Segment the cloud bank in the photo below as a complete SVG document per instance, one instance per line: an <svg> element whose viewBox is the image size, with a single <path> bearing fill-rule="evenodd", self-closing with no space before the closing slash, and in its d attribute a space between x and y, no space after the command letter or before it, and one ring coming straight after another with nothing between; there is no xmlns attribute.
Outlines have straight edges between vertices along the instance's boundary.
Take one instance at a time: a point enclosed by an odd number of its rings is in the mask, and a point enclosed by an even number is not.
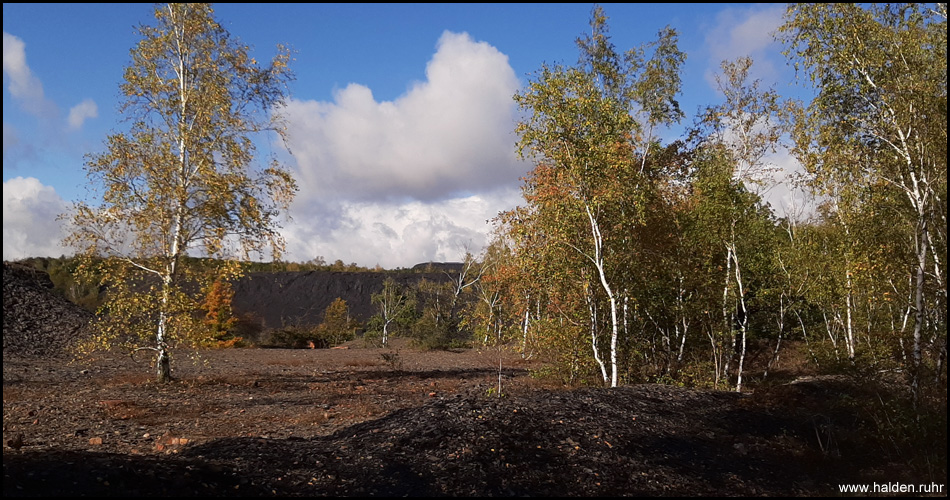
<svg viewBox="0 0 950 500"><path fill-rule="evenodd" d="M456 261L461 259L467 251L477 254L487 242L486 236L491 226L488 221L496 216L499 210L511 208L521 201L519 189L499 189L490 195L476 195L426 203L419 201L404 203L342 202L331 223L320 223L320 219L309 219L299 213L283 233L287 236L289 260L304 261L321 256L329 263L339 259L348 264L352 262L369 267L379 265L385 268L409 267L417 263L432 261Z"/></svg>

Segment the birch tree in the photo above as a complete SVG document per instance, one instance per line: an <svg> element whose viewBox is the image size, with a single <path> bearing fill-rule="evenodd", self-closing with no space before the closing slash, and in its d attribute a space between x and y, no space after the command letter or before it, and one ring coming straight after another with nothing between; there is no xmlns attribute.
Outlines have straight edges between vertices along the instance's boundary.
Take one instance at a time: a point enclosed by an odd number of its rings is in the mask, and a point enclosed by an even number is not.
<svg viewBox="0 0 950 500"><path fill-rule="evenodd" d="M269 248L276 260L284 246L279 231L281 219L296 191L295 180L274 156L267 166L259 166L254 137L283 138L285 132L279 112L288 95L290 51L281 45L271 62L261 65L251 54L251 49L232 36L217 22L210 4L168 4L155 7L155 26L140 26L141 39L133 49L120 89L123 100L120 110L129 123L127 130L108 136L105 151L88 155L84 166L91 186L101 192L101 201L79 202L67 216L71 223L67 242L83 255L105 257L108 265L102 284L109 290L109 298L102 311L98 339L103 343L117 341L156 353L157 381L164 382L171 379L169 350L191 327L193 298L184 287L202 279L203 271L184 266L187 255L227 258L261 255ZM231 266L231 278L238 272Z"/></svg>
<svg viewBox="0 0 950 500"><path fill-rule="evenodd" d="M618 281L622 271L619 257L631 228L642 222L643 198L649 189L649 178L644 171L645 162L636 155L646 155L652 146L653 128L679 121L682 115L675 97L680 90L679 69L686 57L677 49L677 32L668 28L661 30L655 44L619 53L610 40L606 13L596 5L590 19L591 34L577 40L580 56L577 66L545 65L525 90L516 94L515 99L528 116L517 125L519 156L536 161L538 169L528 178L526 199L539 207L535 214L545 221L540 224L557 237L557 244L582 256L592 270L593 285L601 290L608 305L610 336L609 349L610 377L605 382L612 386L618 385L618 343L620 330L618 310L624 289ZM643 56L648 48L654 50L650 60Z"/></svg>
<svg viewBox="0 0 950 500"><path fill-rule="evenodd" d="M384 280L383 287L381 291L371 296L371 302L379 308L379 314L382 320L383 326L381 342L385 347L388 344L389 330L390 325L400 317L406 309L415 307L415 300L411 290L400 287L393 278L389 277Z"/></svg>
<svg viewBox="0 0 950 500"><path fill-rule="evenodd" d="M707 108L700 119L709 131L705 143L721 150L728 167L728 189L735 194L727 197L728 202L721 214L727 226L721 240L725 253L725 275L723 297L723 312L725 328L732 330L728 302L733 296L738 306L737 338L740 343L737 373L736 391L741 391L749 323L749 310L746 300L746 283L742 275L744 267L738 249L738 239L748 236L739 233L739 225L742 219L748 219L755 210L755 188L768 182L771 168L766 161L766 155L775 151L783 130L779 120L780 104L777 93L771 90L761 90L759 80L749 82L749 70L753 64L751 58L743 57L733 62L725 61L721 65L723 73L715 75L719 91L723 94L724 103ZM754 195L752 200L746 193Z"/></svg>
<svg viewBox="0 0 950 500"><path fill-rule="evenodd" d="M787 48L786 53L817 91L801 118L796 135L796 153L821 193L835 197L836 189L891 190L899 193L905 202L903 213L893 219L895 223L908 225L913 251L913 294L910 305L914 312L913 322L910 384L917 391L927 327L931 333L930 346L940 342L946 347L946 258L947 58L946 4L906 4L864 5L833 4L791 4L779 32Z"/></svg>

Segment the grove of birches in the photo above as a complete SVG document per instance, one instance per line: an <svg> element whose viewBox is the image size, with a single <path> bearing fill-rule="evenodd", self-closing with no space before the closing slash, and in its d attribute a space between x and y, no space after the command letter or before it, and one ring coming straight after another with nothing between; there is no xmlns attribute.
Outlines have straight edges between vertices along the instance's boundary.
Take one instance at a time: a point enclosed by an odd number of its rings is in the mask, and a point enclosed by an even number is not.
<svg viewBox="0 0 950 500"><path fill-rule="evenodd" d="M904 385L916 403L938 395L945 404L947 321L947 28L945 4L821 4L790 4L777 37L807 99L792 99L752 78L754 61L748 57L722 62L716 80L721 98L690 117L680 105L681 73L688 55L680 50L675 29L662 28L651 43L625 50L612 44L606 10L593 8L588 32L577 38L578 62L543 64L513 98L521 112L515 150L531 166L522 183L523 203L493 219L489 245L466 254L462 265L438 279L398 286L391 280L372 297L377 315L359 327L369 337L407 336L428 347L505 345L546 364L539 374L573 385L611 386L651 381L741 391L754 381L748 367L750 350L767 351L766 367L755 372L755 381L768 377L768 368L793 345L815 372L874 377ZM175 303L162 311L161 343L240 346L225 284L250 271L321 269L355 270L354 266L227 259L220 243L197 258L173 254L183 284L174 289L155 286L90 281L120 277L108 263L132 263L93 244L60 264L75 272L53 276L75 299L90 291L86 304L116 313L114 318L151 318L148 333L154 341L157 320L136 310ZM763 200L778 178L772 153L785 153L801 167L783 179L784 188L805 193L799 210L771 206ZM113 290L125 296L154 294L124 310L98 295ZM342 323L333 343L355 330L338 303L333 319ZM676 140L662 139L674 126L686 131ZM148 271L148 265L124 265L125 272ZM275 176L292 195L293 179ZM197 269L213 269L209 279L199 280ZM268 74L280 79L281 58ZM172 323L175 314L198 321ZM116 159L103 157L99 165L116 165ZM221 189L252 189L251 183ZM113 140L112 152L127 146ZM276 234L255 234L262 241Z"/></svg>

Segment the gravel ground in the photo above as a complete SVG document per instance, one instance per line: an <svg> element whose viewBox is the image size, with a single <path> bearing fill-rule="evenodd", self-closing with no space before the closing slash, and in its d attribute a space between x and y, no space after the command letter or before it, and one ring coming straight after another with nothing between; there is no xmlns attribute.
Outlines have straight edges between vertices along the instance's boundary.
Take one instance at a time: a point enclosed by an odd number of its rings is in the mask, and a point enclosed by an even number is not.
<svg viewBox="0 0 950 500"><path fill-rule="evenodd" d="M173 383L155 384L150 367L119 352L103 352L81 362L56 355L57 349L33 347L36 342L61 347L80 332L74 320L84 314L62 303L46 287L27 284L4 266L3 428L3 496L828 496L839 496L838 483L946 483L946 467L929 471L885 452L880 436L869 435L870 417L835 403L848 398L868 398L878 390L842 377L813 377L744 394L647 384L613 388L572 389L547 385L530 376L537 364L506 350L415 351L399 338L388 348L366 348L356 341L335 350L233 349L174 353ZM30 314L47 306L61 308L38 323ZM934 444L933 456L946 457L946 439ZM7 314L19 319L8 328Z"/></svg>

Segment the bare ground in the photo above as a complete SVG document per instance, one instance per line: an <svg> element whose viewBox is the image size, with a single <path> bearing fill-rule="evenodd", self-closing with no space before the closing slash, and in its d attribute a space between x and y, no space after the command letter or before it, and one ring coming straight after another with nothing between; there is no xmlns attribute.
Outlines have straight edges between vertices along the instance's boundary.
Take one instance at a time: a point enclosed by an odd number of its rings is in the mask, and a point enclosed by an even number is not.
<svg viewBox="0 0 950 500"><path fill-rule="evenodd" d="M86 365L53 358L3 356L3 496L774 496L837 496L839 483L946 483L946 472L896 462L875 437L861 437L867 419L832 404L843 396L866 397L869 389L843 378L814 378L744 394L648 384L609 389L570 389L545 386L529 375L533 364L510 352L496 350L416 351L401 343L391 348L364 348L357 341L342 349L318 350L243 349L201 351L197 360L177 352L174 366L175 382L155 385L149 367L118 353L104 353Z"/></svg>

